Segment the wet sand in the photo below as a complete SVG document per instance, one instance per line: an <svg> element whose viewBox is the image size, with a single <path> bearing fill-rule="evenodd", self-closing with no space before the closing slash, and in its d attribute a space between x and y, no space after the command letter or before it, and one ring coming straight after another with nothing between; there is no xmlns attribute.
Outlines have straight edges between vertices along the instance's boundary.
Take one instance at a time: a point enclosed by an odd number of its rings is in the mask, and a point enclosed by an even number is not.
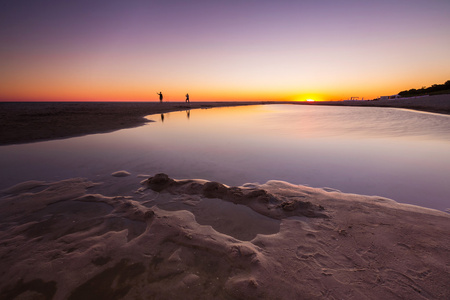
<svg viewBox="0 0 450 300"><path fill-rule="evenodd" d="M16 144L79 136L89 134L109 132L125 128L140 126L149 121L144 118L146 115L184 110L231 106L283 103L310 105L368 106L379 107L391 107L412 109L431 112L450 114L450 95L439 95L426 97L392 100L370 101L346 101L305 103L293 102L193 102L189 104L180 102L176 103L136 102L129 103L125 102L69 102L43 102L39 103L21 102L14 103L0 102L0 145Z"/></svg>
<svg viewBox="0 0 450 300"><path fill-rule="evenodd" d="M126 128L130 128L140 126L148 122L144 117L151 114L165 113L175 111L194 109L203 109L215 107L238 106L244 105L259 104L255 102L198 102L189 104L170 102L159 103L153 102L15 102L0 102L0 141L0 145L16 144L79 136L97 133L104 133Z"/></svg>
<svg viewBox="0 0 450 300"><path fill-rule="evenodd" d="M262 185L248 184L241 187L228 187L216 182L200 180L174 180L163 174L144 179L130 173L136 180L134 196L102 196L102 186L80 178L51 183L35 181L14 186L1 192L0 207L1 228L0 235L0 293L3 299L448 299L450 295L450 235L450 216L444 212L401 204L385 198L355 195L273 181ZM124 177L114 177L120 182Z"/></svg>

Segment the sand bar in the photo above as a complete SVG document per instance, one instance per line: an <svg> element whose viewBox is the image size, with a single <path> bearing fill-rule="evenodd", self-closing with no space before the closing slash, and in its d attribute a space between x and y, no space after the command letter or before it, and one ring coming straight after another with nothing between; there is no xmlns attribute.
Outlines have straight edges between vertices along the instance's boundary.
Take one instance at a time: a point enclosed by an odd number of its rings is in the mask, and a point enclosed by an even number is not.
<svg viewBox="0 0 450 300"><path fill-rule="evenodd" d="M164 113L183 110L258 104L254 102L198 102L189 104L170 102L161 103L151 102L14 102L0 102L0 141L0 145L16 144L79 136L89 134L110 132L121 129L140 126L148 122L144 117L151 114Z"/></svg>

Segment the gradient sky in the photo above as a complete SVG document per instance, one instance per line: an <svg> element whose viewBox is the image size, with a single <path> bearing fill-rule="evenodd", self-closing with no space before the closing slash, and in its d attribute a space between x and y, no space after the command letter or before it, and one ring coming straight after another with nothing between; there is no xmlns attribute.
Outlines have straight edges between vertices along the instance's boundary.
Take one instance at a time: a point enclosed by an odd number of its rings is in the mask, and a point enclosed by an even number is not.
<svg viewBox="0 0 450 300"><path fill-rule="evenodd" d="M0 100L109 100L158 101L157 92L162 91L167 101L182 101L188 91L192 101L221 100L333 100L346 99L354 96L369 99L450 80L450 0L344 0L266 1L262 0L192 1L161 0L98 1L2 0L0 4Z"/></svg>

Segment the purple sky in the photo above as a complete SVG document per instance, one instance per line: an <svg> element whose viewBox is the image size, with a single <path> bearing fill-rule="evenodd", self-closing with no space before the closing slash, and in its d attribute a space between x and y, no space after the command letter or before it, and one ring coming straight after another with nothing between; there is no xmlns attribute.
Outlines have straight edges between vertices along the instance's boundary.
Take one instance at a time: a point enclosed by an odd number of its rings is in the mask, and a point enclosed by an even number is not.
<svg viewBox="0 0 450 300"><path fill-rule="evenodd" d="M325 99L340 99L355 96L371 98L384 94L393 94L401 90L444 82L450 79L450 0L338 1L60 1L39 1L7 0L0 3L0 99L157 100L156 92L162 90L171 100L181 100L186 91L199 100L222 99L233 100L248 99L299 100L308 98Z"/></svg>

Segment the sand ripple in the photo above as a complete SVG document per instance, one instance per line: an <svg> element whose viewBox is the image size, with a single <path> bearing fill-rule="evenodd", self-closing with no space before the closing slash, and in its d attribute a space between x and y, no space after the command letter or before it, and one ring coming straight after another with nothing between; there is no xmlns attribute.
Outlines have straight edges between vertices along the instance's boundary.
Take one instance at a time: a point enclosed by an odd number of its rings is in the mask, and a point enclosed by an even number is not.
<svg viewBox="0 0 450 300"><path fill-rule="evenodd" d="M2 191L0 202L1 229L0 234L0 293L4 299L24 298L65 299L316 299L322 298L349 299L444 299L450 297L450 258L449 215L443 212L398 204L391 200L328 191L273 181L257 186L228 187L219 183L196 180L174 180L164 175L157 175L145 180L136 196L107 196L88 192L93 183L83 179L74 179L51 183L30 182ZM249 233L239 235L238 231Z"/></svg>

